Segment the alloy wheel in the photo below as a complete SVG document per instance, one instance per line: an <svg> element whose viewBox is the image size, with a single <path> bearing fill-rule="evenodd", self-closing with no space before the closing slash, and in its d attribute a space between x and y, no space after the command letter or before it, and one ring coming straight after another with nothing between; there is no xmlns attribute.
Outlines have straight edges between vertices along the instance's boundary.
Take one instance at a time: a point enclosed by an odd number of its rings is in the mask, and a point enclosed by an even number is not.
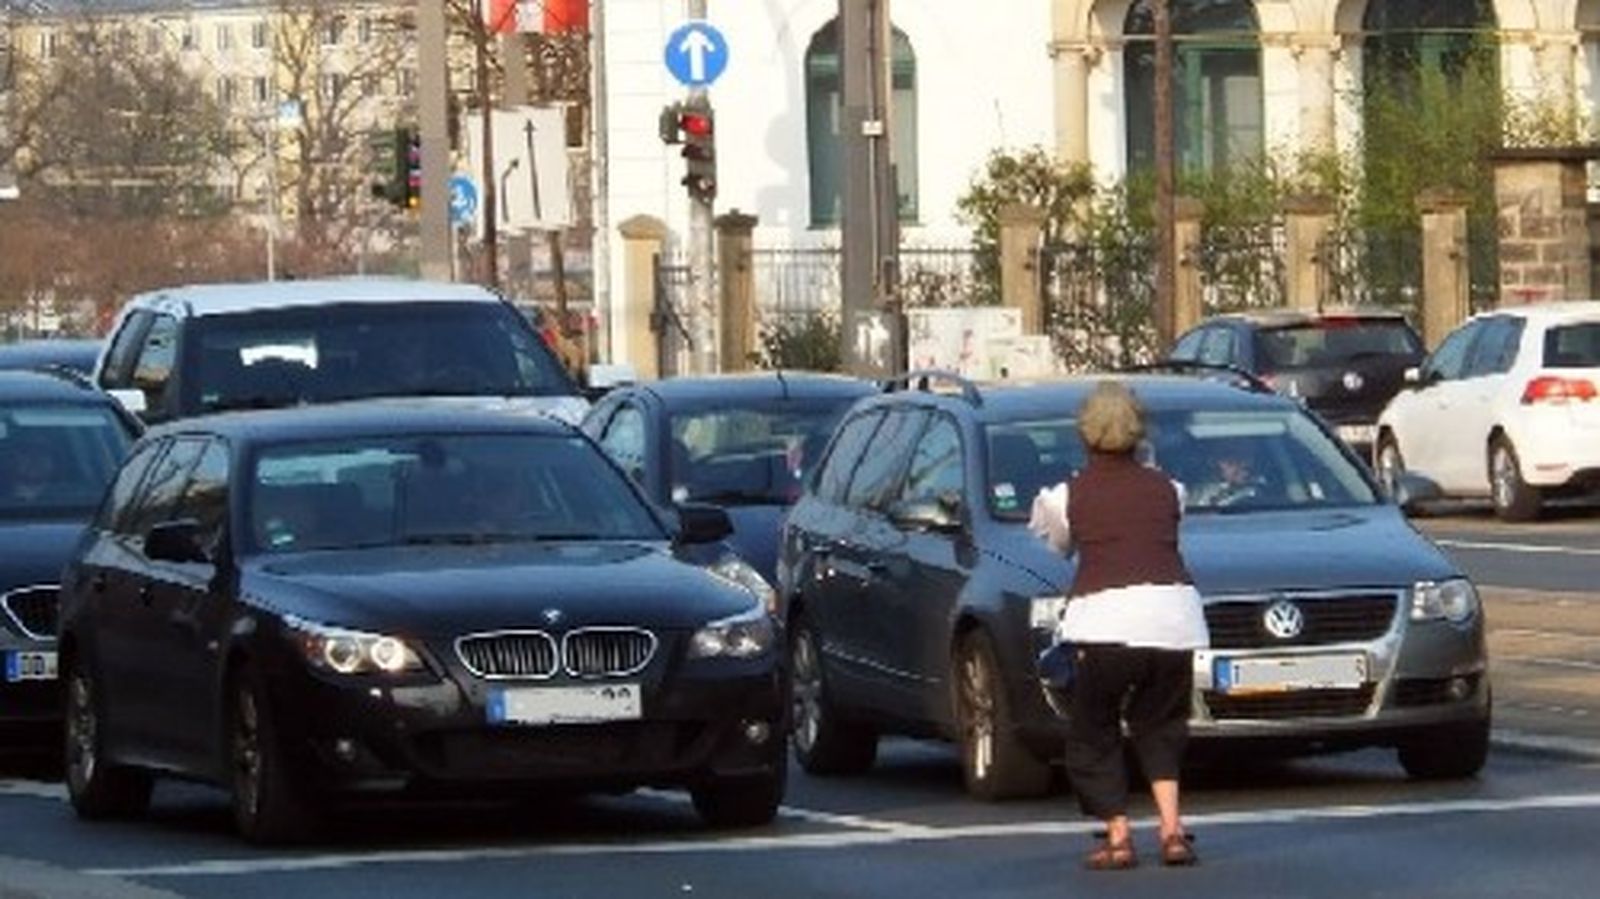
<svg viewBox="0 0 1600 899"><path fill-rule="evenodd" d="M262 763L260 745L259 717L254 695L249 689L241 689L238 694L233 732L234 785L236 800L245 816L253 818L258 814L261 794Z"/></svg>
<svg viewBox="0 0 1600 899"><path fill-rule="evenodd" d="M1380 484L1389 497L1395 497L1398 493L1400 476L1403 470L1403 466L1398 449L1393 442L1386 440L1380 447L1377 460L1377 472Z"/></svg>
<svg viewBox="0 0 1600 899"><path fill-rule="evenodd" d="M80 790L92 781L98 764L97 744L98 722L94 707L94 699L91 685L86 675L80 671L75 671L70 678L68 690L68 707L66 719L67 737L67 775L75 786Z"/></svg>
<svg viewBox="0 0 1600 899"><path fill-rule="evenodd" d="M802 632L795 641L793 650L792 709L795 742L802 751L809 751L815 747L820 729L821 709L821 679L813 642L809 633Z"/></svg>
<svg viewBox="0 0 1600 899"><path fill-rule="evenodd" d="M1492 464L1492 488L1494 492L1494 501L1497 507L1503 509L1511 507L1516 500L1519 476L1516 461L1504 445L1497 445L1494 450Z"/></svg>
<svg viewBox="0 0 1600 899"><path fill-rule="evenodd" d="M994 761L994 703L989 672L977 652L970 651L964 654L961 664L961 688L963 722L966 750L970 755L973 776L977 780L987 779Z"/></svg>

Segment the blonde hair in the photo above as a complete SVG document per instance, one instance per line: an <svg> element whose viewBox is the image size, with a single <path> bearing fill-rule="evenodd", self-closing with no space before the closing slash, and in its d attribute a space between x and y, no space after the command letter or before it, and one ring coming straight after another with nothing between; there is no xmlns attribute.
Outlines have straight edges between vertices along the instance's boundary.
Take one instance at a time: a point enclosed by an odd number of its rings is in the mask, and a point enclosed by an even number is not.
<svg viewBox="0 0 1600 899"><path fill-rule="evenodd" d="M1092 451L1110 454L1125 454L1134 452L1145 434L1144 410L1132 391L1120 381L1101 381L1082 404L1078 420L1078 429L1087 448Z"/></svg>

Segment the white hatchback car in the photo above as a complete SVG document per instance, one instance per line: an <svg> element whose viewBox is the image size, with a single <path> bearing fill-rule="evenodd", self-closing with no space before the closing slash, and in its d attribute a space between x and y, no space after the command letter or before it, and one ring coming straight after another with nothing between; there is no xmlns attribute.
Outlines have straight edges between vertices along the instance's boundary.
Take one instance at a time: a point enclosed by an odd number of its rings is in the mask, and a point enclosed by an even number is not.
<svg viewBox="0 0 1600 899"><path fill-rule="evenodd" d="M1546 495L1600 488L1600 301L1553 303L1503 309L1475 316L1447 336L1419 368L1406 372L1406 386L1381 413L1374 463L1381 482L1392 488L1400 472L1408 470L1433 482L1445 496L1491 497L1497 515L1507 521L1537 519Z"/></svg>

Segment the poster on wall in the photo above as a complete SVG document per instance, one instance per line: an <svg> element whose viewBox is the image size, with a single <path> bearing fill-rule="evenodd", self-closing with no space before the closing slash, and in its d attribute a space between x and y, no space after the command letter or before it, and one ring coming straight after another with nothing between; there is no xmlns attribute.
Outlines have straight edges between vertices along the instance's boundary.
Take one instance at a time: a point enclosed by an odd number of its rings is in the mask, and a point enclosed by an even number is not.
<svg viewBox="0 0 1600 899"><path fill-rule="evenodd" d="M991 355L997 350L1006 351L1009 345L994 342L1023 337L1020 310L1000 307L959 307L932 309L915 309L907 311L907 324L909 331L909 366L910 370L933 369L952 371L972 379L991 379L996 368Z"/></svg>

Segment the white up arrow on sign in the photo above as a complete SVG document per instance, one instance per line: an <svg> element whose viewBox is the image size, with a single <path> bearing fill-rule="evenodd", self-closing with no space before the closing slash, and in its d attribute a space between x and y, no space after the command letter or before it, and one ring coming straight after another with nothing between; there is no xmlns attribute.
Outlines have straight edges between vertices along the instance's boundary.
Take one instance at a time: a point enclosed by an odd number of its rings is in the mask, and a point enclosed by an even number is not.
<svg viewBox="0 0 1600 899"><path fill-rule="evenodd" d="M701 30L690 30L680 43L679 50L689 58L691 80L697 82L706 81L706 55L717 50L717 44Z"/></svg>

